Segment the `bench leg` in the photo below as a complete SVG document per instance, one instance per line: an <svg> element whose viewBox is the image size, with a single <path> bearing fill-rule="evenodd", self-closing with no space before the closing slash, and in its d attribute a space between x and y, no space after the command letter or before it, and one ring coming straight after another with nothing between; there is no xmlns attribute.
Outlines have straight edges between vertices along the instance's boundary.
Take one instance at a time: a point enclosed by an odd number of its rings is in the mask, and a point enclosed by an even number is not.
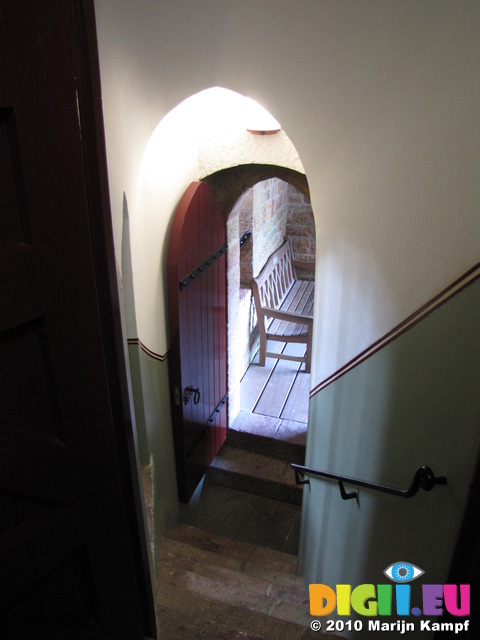
<svg viewBox="0 0 480 640"><path fill-rule="evenodd" d="M260 335L260 339L259 360L259 365L263 367L265 366L266 362L266 360L267 340L261 336Z"/></svg>
<svg viewBox="0 0 480 640"><path fill-rule="evenodd" d="M306 373L310 373L311 367L311 360L308 353L306 355L305 370Z"/></svg>
<svg viewBox="0 0 480 640"><path fill-rule="evenodd" d="M307 334L306 353L305 372L310 374L311 368L311 361L312 345L313 333L313 329L312 325L309 325Z"/></svg>
<svg viewBox="0 0 480 640"><path fill-rule="evenodd" d="M267 339L267 332L265 326L265 319L262 314L258 319L259 337L260 341L259 356L259 365L264 367L266 363Z"/></svg>

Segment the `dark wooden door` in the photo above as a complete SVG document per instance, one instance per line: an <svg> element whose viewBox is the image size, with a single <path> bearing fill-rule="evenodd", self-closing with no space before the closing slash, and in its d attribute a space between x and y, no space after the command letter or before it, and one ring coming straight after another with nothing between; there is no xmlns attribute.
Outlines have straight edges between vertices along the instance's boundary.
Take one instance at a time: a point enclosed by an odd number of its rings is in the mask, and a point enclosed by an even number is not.
<svg viewBox="0 0 480 640"><path fill-rule="evenodd" d="M208 184L198 182L191 184L183 196L176 210L171 232L167 262L169 323L171 350L171 378L174 438L179 495L181 501L188 501L214 457L226 439L226 413L227 409L226 368L225 230L225 225L221 208Z"/></svg>
<svg viewBox="0 0 480 640"><path fill-rule="evenodd" d="M119 322L113 306L116 297L105 165L93 4L92 0L58 1L0 0L0 545L0 637L5 638L139 638L155 632L149 616L147 577L140 557L144 551L135 514L134 486L127 461L131 453L124 389L124 367L118 347Z"/></svg>

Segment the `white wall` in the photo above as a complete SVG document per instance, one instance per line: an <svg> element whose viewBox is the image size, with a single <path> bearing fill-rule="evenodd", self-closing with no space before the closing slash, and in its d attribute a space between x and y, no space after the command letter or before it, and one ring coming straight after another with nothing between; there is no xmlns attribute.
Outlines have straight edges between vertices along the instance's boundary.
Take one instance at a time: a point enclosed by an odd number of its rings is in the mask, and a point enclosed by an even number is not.
<svg viewBox="0 0 480 640"><path fill-rule="evenodd" d="M313 385L327 376L477 261L480 234L477 183L479 150L478 46L479 3L467 1L311 0L243 0L164 2L121 0L96 0L96 7L110 181L116 245L120 247L122 195L125 190L132 218L138 214L135 205L141 159L151 133L166 114L188 96L211 86L222 86L254 98L275 115L294 144L305 167L317 221L317 327L314 349Z"/></svg>

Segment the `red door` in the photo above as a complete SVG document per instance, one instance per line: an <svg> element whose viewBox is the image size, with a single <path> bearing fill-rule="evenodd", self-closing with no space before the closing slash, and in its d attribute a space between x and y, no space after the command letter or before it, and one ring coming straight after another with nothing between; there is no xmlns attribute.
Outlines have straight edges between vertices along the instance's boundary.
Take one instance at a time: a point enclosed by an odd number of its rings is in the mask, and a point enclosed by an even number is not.
<svg viewBox="0 0 480 640"><path fill-rule="evenodd" d="M226 438L226 310L225 287L225 227L222 210L209 186L200 182L192 183L183 196L177 208L172 226L167 263L169 320L171 351L171 376L173 425L179 495L181 501L188 501Z"/></svg>
<svg viewBox="0 0 480 640"><path fill-rule="evenodd" d="M119 323L113 308L116 293L107 186L92 0L48 1L0 0L0 517L0 637L5 638L138 638L155 633L147 576L141 559L146 543L138 530L129 464L131 433L125 401L125 370L118 347Z"/></svg>

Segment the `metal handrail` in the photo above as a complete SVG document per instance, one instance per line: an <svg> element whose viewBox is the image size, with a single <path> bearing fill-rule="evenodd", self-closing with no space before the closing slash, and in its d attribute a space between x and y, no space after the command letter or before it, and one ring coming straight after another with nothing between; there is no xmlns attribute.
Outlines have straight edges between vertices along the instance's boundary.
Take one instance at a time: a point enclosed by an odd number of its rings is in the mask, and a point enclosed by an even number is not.
<svg viewBox="0 0 480 640"><path fill-rule="evenodd" d="M432 490L434 486L439 484L446 485L448 480L445 476L435 477L434 473L430 467L424 465L419 467L415 473L411 485L406 489L400 489L368 481L361 480L338 474L316 470L293 463L289 466L295 471L296 484L309 484L311 480L305 479L305 475L309 475L334 480L338 482L342 499L346 500L351 499L358 498L358 491L348 492L345 490L344 483L351 484L361 487L395 495L400 497L409 498L413 497L418 491L421 488L426 491Z"/></svg>

